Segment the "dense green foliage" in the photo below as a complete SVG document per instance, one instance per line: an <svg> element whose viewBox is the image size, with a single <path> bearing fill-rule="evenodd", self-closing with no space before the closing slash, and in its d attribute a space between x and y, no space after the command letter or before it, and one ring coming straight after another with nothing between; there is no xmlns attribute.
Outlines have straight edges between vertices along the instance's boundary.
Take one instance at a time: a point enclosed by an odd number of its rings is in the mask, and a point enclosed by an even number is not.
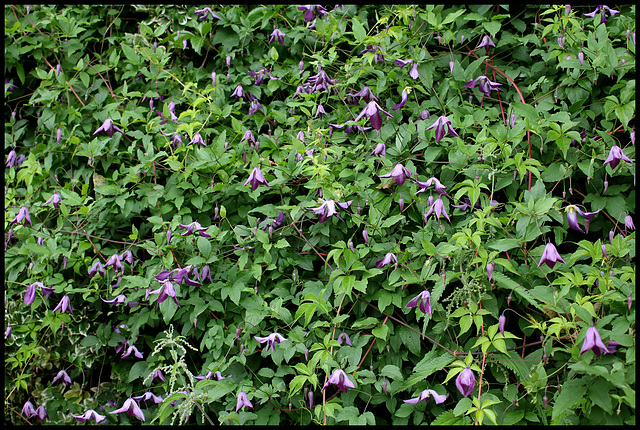
<svg viewBox="0 0 640 430"><path fill-rule="evenodd" d="M26 401L47 410L43 423L70 424L91 408L104 416L107 424L139 423L140 418L117 412L129 398L152 392L164 401L139 401L146 423L301 424L635 424L635 416L635 99L635 6L618 6L587 17L588 8L421 5L314 7L306 11L292 5L232 6L208 10L191 6L5 6L5 329L5 417L14 425L39 421L22 409ZM330 376L341 368L355 387L341 391ZM406 404L428 388L447 398ZM379 106L356 95L368 85ZM394 180L400 164L412 174L403 182ZM51 381L64 369L72 382ZM543 264L556 250L561 262ZM125 303L106 303L120 295L126 296ZM160 368L167 381L151 377ZM474 387L462 380L472 371Z"/></svg>

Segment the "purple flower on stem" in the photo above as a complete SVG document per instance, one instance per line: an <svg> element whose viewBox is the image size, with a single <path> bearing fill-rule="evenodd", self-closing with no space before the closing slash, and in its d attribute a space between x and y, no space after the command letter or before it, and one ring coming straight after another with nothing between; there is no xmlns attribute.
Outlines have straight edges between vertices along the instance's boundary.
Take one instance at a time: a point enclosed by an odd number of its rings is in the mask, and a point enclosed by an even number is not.
<svg viewBox="0 0 640 430"><path fill-rule="evenodd" d="M236 412L237 412L244 406L248 406L246 407L254 408L253 407L252 403L248 400L246 393L244 391L240 391L238 395L236 408Z"/></svg>
<svg viewBox="0 0 640 430"><path fill-rule="evenodd" d="M383 142L379 142L381 143L378 143L372 152L371 155L377 155L386 156L386 147L384 143Z"/></svg>
<svg viewBox="0 0 640 430"><path fill-rule="evenodd" d="M423 400L425 400L428 402L430 394L432 396L436 404L442 403L448 398L448 393L441 395L435 391L430 389L426 389L419 394L418 397L403 401L406 403L415 404Z"/></svg>
<svg viewBox="0 0 640 430"><path fill-rule="evenodd" d="M411 177L412 173L405 167L402 164L398 163L392 170L390 173L383 175L378 176L381 178L393 178L398 186L402 186L405 183L406 179Z"/></svg>
<svg viewBox="0 0 640 430"><path fill-rule="evenodd" d="M561 261L563 263L567 264L562 258L558 252L555 246L550 242L545 247L541 257L540 261L537 266L540 267L545 262L549 268L553 269L557 261Z"/></svg>
<svg viewBox="0 0 640 430"><path fill-rule="evenodd" d="M381 47L377 45L373 45L369 44L362 52L361 50L361 55L362 55L367 52L375 53L374 58L374 59L376 63L383 62L385 61L384 55L381 53L377 53L377 51L382 51Z"/></svg>
<svg viewBox="0 0 640 430"><path fill-rule="evenodd" d="M51 198L50 198L44 203L45 205L51 203L53 203L53 205L55 209L59 209L59 204L61 201L62 200L59 194L58 195L56 191L54 191L54 193Z"/></svg>
<svg viewBox="0 0 640 430"><path fill-rule="evenodd" d="M397 59L396 58L395 62L398 67L402 69L404 67L409 64L410 64L415 61L412 59L405 60Z"/></svg>
<svg viewBox="0 0 640 430"><path fill-rule="evenodd" d="M62 129L60 128L58 128L56 134L56 141L59 143L61 141L62 133Z"/></svg>
<svg viewBox="0 0 640 430"><path fill-rule="evenodd" d="M317 108L316 113L314 116L315 119L318 115L322 115L327 116L327 114L322 104L319 104Z"/></svg>
<svg viewBox="0 0 640 430"><path fill-rule="evenodd" d="M22 410L22 414L23 414L28 417L26 418L31 418L36 415L36 413L34 405L29 401L27 401L23 406Z"/></svg>
<svg viewBox="0 0 640 430"><path fill-rule="evenodd" d="M598 5L594 11L590 13L584 14L584 16L593 18L600 10L601 14L601 19L600 23L607 23L606 14L607 10L612 18L615 14L620 13L618 10L614 10L605 5Z"/></svg>
<svg viewBox="0 0 640 430"><path fill-rule="evenodd" d="M68 295L65 295L61 300L58 305L54 308L53 312L60 311L61 313L65 313L68 310L70 314L73 314L72 309L70 303L70 299Z"/></svg>
<svg viewBox="0 0 640 430"><path fill-rule="evenodd" d="M285 33L276 28L275 27L272 33L271 32L271 37L269 41L269 44L273 43L276 37L278 41L283 47L284 43L283 44Z"/></svg>
<svg viewBox="0 0 640 430"><path fill-rule="evenodd" d="M105 267L113 266L115 272L116 271L121 270L121 271L124 275L124 266L121 261L120 257L117 253L115 254L114 254L109 258L105 264Z"/></svg>
<svg viewBox="0 0 640 430"><path fill-rule="evenodd" d="M37 282L36 282L27 287L26 292L25 290L24 301L25 305L29 306L30 305L35 301L36 288Z"/></svg>
<svg viewBox="0 0 640 430"><path fill-rule="evenodd" d="M415 62L414 62L409 73L410 77L411 77L415 80L419 78L420 74L419 75L418 69L419 63Z"/></svg>
<svg viewBox="0 0 640 430"><path fill-rule="evenodd" d="M482 39L480 44L475 48L476 50L482 47L485 47L487 55L488 55L490 46L491 47L495 47L494 43L488 35L484 35Z"/></svg>
<svg viewBox="0 0 640 430"><path fill-rule="evenodd" d="M26 225L27 221L31 226L32 224L27 206L22 206L19 210L18 214L17 215L10 223L10 225L16 224L24 221L23 225Z"/></svg>
<svg viewBox="0 0 640 430"><path fill-rule="evenodd" d="M359 121L362 117L366 115L370 120L372 127L379 133L382 123L382 118L379 112L383 112L388 117L392 117L392 115L385 111L374 101L370 101L361 112L355 119L355 122Z"/></svg>
<svg viewBox="0 0 640 430"><path fill-rule="evenodd" d="M81 415L77 415L71 414L77 421L81 422L92 419L96 422L99 423L105 420L106 416L98 414L97 412L92 409L90 409L83 414Z"/></svg>
<svg viewBox="0 0 640 430"><path fill-rule="evenodd" d="M392 110L396 110L404 106L406 103L408 99L408 95L411 91L411 87L407 87L402 91L401 98L401 102L392 108Z"/></svg>
<svg viewBox="0 0 640 430"><path fill-rule="evenodd" d="M431 315L433 311L431 306L430 299L431 297L429 291L425 290L419 294L409 301L405 307L414 307L418 306L418 301L420 301L419 309L425 314L429 314Z"/></svg>
<svg viewBox="0 0 640 430"><path fill-rule="evenodd" d="M236 100L240 99L238 98L243 98L245 97L245 93L243 88L242 85L238 85L234 91L231 95L231 97L236 97Z"/></svg>
<svg viewBox="0 0 640 430"><path fill-rule="evenodd" d="M369 237L367 229L365 228L362 233L364 239L366 244L369 245Z"/></svg>
<svg viewBox="0 0 640 430"><path fill-rule="evenodd" d="M151 392L147 392L142 395L133 397L133 399L139 402L142 401L153 400L155 404L161 403L163 400L161 396L156 395Z"/></svg>
<svg viewBox="0 0 640 430"><path fill-rule="evenodd" d="M270 71L269 69L262 69L261 71L257 72L248 71L249 75L255 78L255 80L254 84L256 85L260 85L265 82L264 81L265 76L267 76L272 80L277 80L281 79L271 76Z"/></svg>
<svg viewBox="0 0 640 430"><path fill-rule="evenodd" d="M279 343L285 340L286 340L283 336L277 333L273 333L266 337L264 337L254 336L255 340L259 342L260 343L267 343L265 350L266 352L270 349L274 351L275 353L275 346L276 342Z"/></svg>
<svg viewBox="0 0 640 430"><path fill-rule="evenodd" d="M318 222L322 223L326 221L329 217L335 215L342 221L344 221L340 216L337 209L336 210L336 205L342 209L346 209L352 204L353 200L341 203L337 202L332 199L325 200L321 199L322 203L319 207L315 208L306 208L312 211L319 216Z"/></svg>
<svg viewBox="0 0 640 430"><path fill-rule="evenodd" d="M459 374L455 382L457 388L461 394L465 397L469 396L472 392L475 386L475 378L473 373L471 369L468 367L461 372Z"/></svg>
<svg viewBox="0 0 640 430"><path fill-rule="evenodd" d="M346 342L346 345L354 347L347 333L345 332L343 332L339 334L337 341L338 341L339 345L342 345L343 341Z"/></svg>
<svg viewBox="0 0 640 430"><path fill-rule="evenodd" d="M107 118L104 122L93 134L94 135L101 131L107 132L106 133L110 136L108 137L112 137L116 130L117 131L121 133L124 134L124 133L121 129L116 126L114 126L111 119Z"/></svg>
<svg viewBox="0 0 640 430"><path fill-rule="evenodd" d="M9 168L13 167L17 165L16 161L17 157L15 150L11 150L8 155L7 158L6 162L6 166Z"/></svg>
<svg viewBox="0 0 640 430"><path fill-rule="evenodd" d="M12 328L11 326L8 326L5 332L5 339L7 339L11 336Z"/></svg>
<svg viewBox="0 0 640 430"><path fill-rule="evenodd" d="M160 369L156 369L153 373L152 377L152 381L156 379L158 379L162 381L166 381L166 379Z"/></svg>
<svg viewBox="0 0 640 430"><path fill-rule="evenodd" d="M490 280L491 282L492 277L495 267L495 262L490 262L488 264L487 262L486 268L489 282Z"/></svg>
<svg viewBox="0 0 640 430"><path fill-rule="evenodd" d="M431 177L425 182L415 181L415 183L421 188L414 194L418 194L425 191L429 187L434 183L436 193L441 196L446 194L445 187L436 177Z"/></svg>
<svg viewBox="0 0 640 430"><path fill-rule="evenodd" d="M482 75L474 79L473 79L465 83L465 87L472 89L478 85L479 90L487 97L491 97L491 91L496 91L498 92L502 90L498 87L502 85L502 84L495 82L490 81L487 76Z"/></svg>
<svg viewBox="0 0 640 430"><path fill-rule="evenodd" d="M635 230L635 226L633 221L633 217L630 215L628 215L624 217L625 229L631 231Z"/></svg>
<svg viewBox="0 0 640 430"><path fill-rule="evenodd" d="M435 134L436 142L438 144L447 132L457 137L458 135L453 128L450 121L446 116L442 115L429 127L425 130L429 130L435 128L436 128Z"/></svg>
<svg viewBox="0 0 640 430"><path fill-rule="evenodd" d="M196 10L195 13L197 15L203 15L198 19L204 19L208 17L206 16L209 16L218 20L222 19L221 18L213 12L211 8L207 7L204 7L204 8L200 10Z"/></svg>
<svg viewBox="0 0 640 430"><path fill-rule="evenodd" d="M250 116L257 112L259 110L265 108L256 100L252 100L250 103L248 114L248 116Z"/></svg>
<svg viewBox="0 0 640 430"><path fill-rule="evenodd" d="M88 271L90 277L94 277L98 272L103 277L105 277L106 273L105 269L100 261L98 261L89 269L89 273Z"/></svg>
<svg viewBox="0 0 640 430"><path fill-rule="evenodd" d="M443 216L449 221L451 220L450 219L447 213L443 202L441 198L439 197L438 197L431 206L427 213L424 216L425 222L427 221L426 220L430 215L435 213L435 216L439 219L441 215L445 215Z"/></svg>
<svg viewBox="0 0 640 430"><path fill-rule="evenodd" d="M130 345L126 350L121 356L121 358L125 358L127 357L133 352L135 357L142 359L143 355L134 345Z"/></svg>
<svg viewBox="0 0 640 430"><path fill-rule="evenodd" d="M173 101L168 104L168 109L170 113L170 119L176 123L178 123L178 117L176 116L175 109L175 101L174 103Z"/></svg>
<svg viewBox="0 0 640 430"><path fill-rule="evenodd" d="M617 347L622 345L615 341L609 341L607 345L607 352L611 354L616 353L617 351Z"/></svg>
<svg viewBox="0 0 640 430"><path fill-rule="evenodd" d="M347 97L353 97L351 98L359 97L363 99L367 103L368 103L373 100L373 101L377 101L378 100L376 96L375 96L369 86L365 86L362 90L356 93L351 94L347 94Z"/></svg>
<svg viewBox="0 0 640 430"><path fill-rule="evenodd" d="M52 381L52 384L56 382L57 380L62 379L62 382L66 384L70 384L72 382L71 379L68 374L64 370L60 370L57 374Z"/></svg>
<svg viewBox="0 0 640 430"><path fill-rule="evenodd" d="M607 353L609 352L608 348L604 344L599 333L595 326L590 326L587 330L581 350L579 355L581 355L588 350L592 349L597 356L597 357L601 357L601 353Z"/></svg>
<svg viewBox="0 0 640 430"><path fill-rule="evenodd" d="M499 318L499 329L500 333L504 336L504 330L506 322L506 317L503 315L502 314Z"/></svg>
<svg viewBox="0 0 640 430"><path fill-rule="evenodd" d="M143 413L138 404L134 399L128 398L120 409L115 410L109 413L113 414L126 412L130 417L136 417L140 419L144 422L145 418Z"/></svg>
<svg viewBox="0 0 640 430"><path fill-rule="evenodd" d="M331 384L335 385L345 393L347 393L349 388L355 388L355 385L349 379L347 375L343 370L338 368L331 374L327 381L324 385L321 391L323 391Z"/></svg>
<svg viewBox="0 0 640 430"><path fill-rule="evenodd" d="M203 237L212 237L206 233L206 232L208 228L203 227L196 221L195 221L191 223L186 225L182 224L179 224L179 227L188 230L181 235L182 236L186 236L194 234L196 231L199 235Z"/></svg>
<svg viewBox="0 0 640 430"><path fill-rule="evenodd" d="M388 264L393 263L394 265L394 270L397 269L398 265L398 261L397 257L394 253L388 252L383 258L376 261L375 266L377 268L382 268Z"/></svg>
<svg viewBox="0 0 640 430"><path fill-rule="evenodd" d="M127 301L127 297L123 294L120 294L113 299L111 300L106 300L101 297L101 294L100 296L101 300L106 303L113 304L121 304L126 302Z"/></svg>
<svg viewBox="0 0 640 430"><path fill-rule="evenodd" d="M580 227L578 223L577 214L580 214L585 220L585 226L588 231L588 223L594 216L600 212L600 210L590 213L581 211L577 206L573 205L569 205L566 209L568 223L571 228L580 232L585 233Z"/></svg>
<svg viewBox="0 0 640 430"><path fill-rule="evenodd" d="M256 166L252 171L249 176L248 180L244 183L245 187L251 183L252 191L255 191L260 184L270 187L259 167Z"/></svg>
<svg viewBox="0 0 640 430"><path fill-rule="evenodd" d="M174 287L171 281L165 280L162 285L158 289L151 291L147 291L145 296L145 300L147 299L148 295L153 294L159 294L158 299L158 304L162 303L165 300L169 297L172 297L176 305L180 308L180 306L176 297L176 292Z"/></svg>
<svg viewBox="0 0 640 430"><path fill-rule="evenodd" d="M252 132L250 131L252 130L247 130L244 134L240 142L247 140L251 141L254 145L256 142L256 141Z"/></svg>
<svg viewBox="0 0 640 430"><path fill-rule="evenodd" d="M187 145L196 144L199 149L202 146L207 146L202 137L200 134L201 133L196 133L196 134L193 138Z"/></svg>
<svg viewBox="0 0 640 430"><path fill-rule="evenodd" d="M633 164L633 161L627 157L624 153L621 148L615 145L611 148L610 152L603 165L610 163L611 169L615 169L620 162L622 160Z"/></svg>
<svg viewBox="0 0 640 430"><path fill-rule="evenodd" d="M48 416L48 415L43 405L40 405L35 411L35 416L39 419L37 420L41 420Z"/></svg>

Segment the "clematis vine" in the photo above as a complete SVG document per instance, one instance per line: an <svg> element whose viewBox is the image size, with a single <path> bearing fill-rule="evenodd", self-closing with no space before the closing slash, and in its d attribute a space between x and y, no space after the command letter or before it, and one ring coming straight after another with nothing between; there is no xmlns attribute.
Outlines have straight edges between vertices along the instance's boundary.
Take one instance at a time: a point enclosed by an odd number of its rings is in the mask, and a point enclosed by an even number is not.
<svg viewBox="0 0 640 430"><path fill-rule="evenodd" d="M116 410L110 412L110 414L123 413L127 413L130 417L134 417L138 418L144 422L145 418L143 413L138 404L133 398L128 398L124 403L122 407Z"/></svg>
<svg viewBox="0 0 640 430"><path fill-rule="evenodd" d="M28 401L23 405L22 412L22 414L26 416L27 418L31 418L36 415L36 411L34 406L32 402Z"/></svg>
<svg viewBox="0 0 640 430"><path fill-rule="evenodd" d="M122 130L116 126L114 126L112 120L108 117L104 122L93 134L94 135L101 131L105 132L110 136L108 137L112 137L115 132L117 131L123 134L125 133Z"/></svg>
<svg viewBox="0 0 640 430"><path fill-rule="evenodd" d="M254 336L255 340L259 342L260 343L266 343L266 346L265 351L268 351L270 349L275 352L275 346L276 342L279 343L285 340L286 340L283 336L278 333L273 333L266 337L264 337Z"/></svg>
<svg viewBox="0 0 640 430"><path fill-rule="evenodd" d="M67 384L71 384L71 379L68 374L64 370L60 370L57 374L52 381L52 384L61 379L63 383L69 385Z"/></svg>
<svg viewBox="0 0 640 430"><path fill-rule="evenodd" d="M555 247L550 241L545 247L543 251L542 256L537 266L540 267L543 263L548 265L547 266L552 269L555 266L556 262L560 261L566 264L566 263L562 258Z"/></svg>
<svg viewBox="0 0 640 430"><path fill-rule="evenodd" d="M328 90L330 86L334 85L335 80L330 78L322 68L320 64L318 64L318 73L315 75L309 77L303 88L305 92L310 94Z"/></svg>
<svg viewBox="0 0 640 430"><path fill-rule="evenodd" d="M502 84L495 82L490 81L487 76L482 75L478 77L467 82L464 86L471 89L475 88L477 84L479 90L487 97L491 97L491 91L498 91L496 92L503 91L499 88Z"/></svg>
<svg viewBox="0 0 640 430"><path fill-rule="evenodd" d="M320 391L323 391L331 384L335 385L341 390L345 393L347 393L349 388L356 388L352 381L349 380L348 376L342 369L338 368L330 375L323 387Z"/></svg>
<svg viewBox="0 0 640 430"><path fill-rule="evenodd" d="M29 306L30 305L35 301L36 290L37 282L35 282L30 285L27 288L25 292L24 298L23 300L25 305Z"/></svg>
<svg viewBox="0 0 640 430"><path fill-rule="evenodd" d="M433 311L431 306L430 299L431 297L429 291L425 290L419 294L409 301L405 307L411 307L415 308L420 301L419 309L425 314L429 314L431 315Z"/></svg>
<svg viewBox="0 0 640 430"><path fill-rule="evenodd" d="M374 54L374 61L377 63L386 61L385 60L384 56L382 53L378 53L378 51L382 51L381 47L378 45L372 45L370 44L366 46L366 47L362 52L361 50L361 55L365 54L366 52L370 52Z"/></svg>
<svg viewBox="0 0 640 430"><path fill-rule="evenodd" d="M133 399L139 402L143 401L152 400L156 404L161 403L163 400L161 396L156 395L151 392L147 392L142 395L133 397Z"/></svg>
<svg viewBox="0 0 640 430"><path fill-rule="evenodd" d="M129 345L126 350L121 356L121 358L125 358L129 356L133 353L135 357L142 359L143 359L143 354L133 345Z"/></svg>
<svg viewBox="0 0 640 430"><path fill-rule="evenodd" d="M301 11L304 11L304 18L307 23L316 20L316 8L318 13L318 14L323 16L328 14L327 10L323 6L319 5L305 5L296 7Z"/></svg>
<svg viewBox="0 0 640 430"><path fill-rule="evenodd" d="M386 156L386 147L384 143L383 142L379 142L374 149L371 154L371 155L375 155Z"/></svg>
<svg viewBox="0 0 640 430"><path fill-rule="evenodd" d="M612 9L605 5L598 5L594 11L593 12L584 14L584 16L594 18L600 10L601 18L600 24L609 22L608 21L606 17L606 12L610 12L609 13L611 17L615 16L615 14L620 13L620 11Z"/></svg>
<svg viewBox="0 0 640 430"><path fill-rule="evenodd" d="M272 80L280 80L280 78L278 78L271 76L271 74L270 70L265 68L258 72L247 71L249 75L255 78L255 80L254 84L256 85L260 85L265 82L264 81L266 75L267 76Z"/></svg>
<svg viewBox="0 0 640 430"><path fill-rule="evenodd" d="M446 187L435 177L430 177L426 182L414 181L420 188L415 194L420 194L418 193L424 192L433 184L435 188L436 193L441 196L446 194L446 190L445 192Z"/></svg>
<svg viewBox="0 0 640 430"><path fill-rule="evenodd" d="M433 203L428 211L424 216L425 221L431 214L435 214L436 218L440 219L440 216L443 215L449 222L450 220L445 208L444 203L439 196Z"/></svg>
<svg viewBox="0 0 640 430"><path fill-rule="evenodd" d="M337 339L337 340L340 346L344 342L346 342L346 345L354 347L347 333L345 332L341 332L343 333L340 333Z"/></svg>
<svg viewBox="0 0 640 430"><path fill-rule="evenodd" d="M105 269L100 261L97 261L89 270L89 275L91 278L95 276L98 272L103 277L105 277L106 273Z"/></svg>
<svg viewBox="0 0 640 430"><path fill-rule="evenodd" d="M406 103L408 99L408 94L412 92L412 87L404 87L406 88L402 91L401 98L401 102L392 108L392 110L396 110L404 106Z"/></svg>
<svg viewBox="0 0 640 430"><path fill-rule="evenodd" d="M234 97L236 98L236 102L239 98L243 98L245 97L245 93L243 88L242 85L238 85L230 97Z"/></svg>
<svg viewBox="0 0 640 430"><path fill-rule="evenodd" d="M610 162L611 169L615 169L620 162L621 161L625 161L633 164L633 161L627 157L624 153L621 148L616 145L614 145L611 149L608 156L604 162L603 165L609 164Z"/></svg>
<svg viewBox="0 0 640 430"><path fill-rule="evenodd" d="M236 408L236 412L238 412L241 408L245 406L250 408L254 408L253 407L252 403L248 400L246 393L244 391L240 391L238 395Z"/></svg>
<svg viewBox="0 0 640 430"><path fill-rule="evenodd" d="M344 220L340 216L336 208L336 204L339 208L346 209L352 204L353 200L341 203L337 202L332 199L325 200L321 198L322 203L319 207L315 208L306 208L312 211L319 216L318 222L322 223L326 221L329 217L334 215L343 222Z"/></svg>
<svg viewBox="0 0 640 430"><path fill-rule="evenodd" d="M351 93L347 94L347 97L351 99L358 97L364 99L365 102L368 103L373 100L374 101L378 101L378 99L373 93L369 86L365 86L362 90L356 93Z"/></svg>
<svg viewBox="0 0 640 430"><path fill-rule="evenodd" d="M54 308L53 312L59 311L62 313L69 311L70 314L74 314L73 313L70 303L70 299L68 295L65 295L61 300L58 305Z"/></svg>
<svg viewBox="0 0 640 430"><path fill-rule="evenodd" d="M252 171L249 176L248 180L244 183L245 187L251 183L252 191L255 191L260 184L270 187L259 167L256 166Z"/></svg>
<svg viewBox="0 0 640 430"><path fill-rule="evenodd" d="M585 233L580 227L578 223L577 214L580 214L585 220L585 227L588 233L588 228L589 222L594 216L600 212L600 210L593 212L584 212L574 205L568 205L566 209L568 223L571 228L580 232Z"/></svg>
<svg viewBox="0 0 640 430"><path fill-rule="evenodd" d="M158 299L158 304L162 303L165 300L169 297L172 297L176 305L180 308L180 306L176 297L176 292L174 287L171 281L165 280L159 288L150 292L148 289L145 295L145 301L150 294L159 294Z"/></svg>
<svg viewBox="0 0 640 430"><path fill-rule="evenodd" d="M394 265L394 269L395 271L398 267L398 261L397 257L394 253L390 252L383 257L383 258L376 261L375 266L377 268L382 268L389 264L393 263Z"/></svg>
<svg viewBox="0 0 640 430"><path fill-rule="evenodd" d="M455 381L456 386L461 394L465 397L469 396L472 393L475 386L475 378L472 370L468 367L461 371Z"/></svg>
<svg viewBox="0 0 640 430"><path fill-rule="evenodd" d="M635 230L635 225L633 221L633 217L630 215L626 215L624 219L625 229L627 231L631 231Z"/></svg>
<svg viewBox="0 0 640 430"><path fill-rule="evenodd" d="M124 274L124 265L122 264L120 256L116 253L117 254L114 254L109 258L105 264L105 267L113 266L114 271L118 272L118 270L121 270L122 274Z"/></svg>
<svg viewBox="0 0 640 430"><path fill-rule="evenodd" d="M279 44L280 43L283 47L284 43L283 44L285 33L278 29L274 27L274 29L272 33L271 32L271 37L268 43L270 44L274 42L277 38Z"/></svg>
<svg viewBox="0 0 640 430"><path fill-rule="evenodd" d="M411 177L412 173L405 167L402 164L398 163L392 170L390 173L383 175L378 176L381 178L393 178L398 186L402 186L405 183L406 179Z"/></svg>
<svg viewBox="0 0 640 430"><path fill-rule="evenodd" d="M186 236L191 235L197 232L200 236L205 237L212 237L206 233L207 229L209 229L202 226L196 221L193 222L185 225L186 224L179 224L180 229L181 228L186 229L186 231L180 236Z"/></svg>
<svg viewBox="0 0 640 430"><path fill-rule="evenodd" d="M314 116L315 119L316 117L317 119L318 115L322 115L327 116L327 114L322 104L319 104L317 107L316 113Z"/></svg>
<svg viewBox="0 0 640 430"><path fill-rule="evenodd" d="M59 204L61 201L62 200L59 194L55 191L54 190L54 194L43 204L46 205L52 203L55 209L58 210L59 208Z"/></svg>
<svg viewBox="0 0 640 430"><path fill-rule="evenodd" d="M259 110L265 108L256 100L252 100L249 107L248 114L249 117L254 114Z"/></svg>
<svg viewBox="0 0 640 430"><path fill-rule="evenodd" d="M609 352L608 348L605 346L597 329L595 326L590 326L587 330L581 350L579 355L581 355L589 349L593 350L597 357L601 357L601 353L605 353L605 354Z"/></svg>
<svg viewBox="0 0 640 430"><path fill-rule="evenodd" d="M26 206L22 206L19 210L17 216L10 222L10 226L11 225L22 222L24 226L27 223L32 226L32 224L29 213L28 209Z"/></svg>
<svg viewBox="0 0 640 430"><path fill-rule="evenodd" d="M195 144L199 150L201 146L207 146L202 137L200 134L201 133L196 133L196 134L193 138L187 145L190 145Z"/></svg>
<svg viewBox="0 0 640 430"><path fill-rule="evenodd" d="M435 128L436 128L435 134L436 142L437 144L444 137L447 132L454 136L459 137L455 130L454 130L450 121L446 115L442 115L429 127L425 130L429 130Z"/></svg>
<svg viewBox="0 0 640 430"><path fill-rule="evenodd" d="M442 395L438 394L435 390L427 389L419 393L418 397L403 401L406 403L415 404L425 399L428 403L429 396L432 396L436 404L442 403L448 398L448 393Z"/></svg>
<svg viewBox="0 0 640 430"><path fill-rule="evenodd" d="M482 48L480 47L485 47L486 51L486 56L487 54L488 56L490 47L495 47L495 45L491 38L487 35L484 35L479 45L475 48L476 50Z"/></svg>
<svg viewBox="0 0 640 430"><path fill-rule="evenodd" d="M82 422L84 421L93 419L95 422L99 423L105 420L106 416L98 414L97 412L92 409L90 409L83 414L81 415L77 415L71 414L78 422Z"/></svg>

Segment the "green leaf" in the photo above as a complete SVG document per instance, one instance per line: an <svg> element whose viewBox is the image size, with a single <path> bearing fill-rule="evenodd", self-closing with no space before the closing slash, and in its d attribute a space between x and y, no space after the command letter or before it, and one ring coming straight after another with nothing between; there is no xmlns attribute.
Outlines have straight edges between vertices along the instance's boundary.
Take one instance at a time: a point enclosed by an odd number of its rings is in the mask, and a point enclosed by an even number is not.
<svg viewBox="0 0 640 430"><path fill-rule="evenodd" d="M384 376L388 377L392 379L396 379L403 380L404 378L400 370L397 366L393 365L386 365L381 369L380 374Z"/></svg>
<svg viewBox="0 0 640 430"><path fill-rule="evenodd" d="M143 378L147 376L151 371L148 367L148 363L145 361L137 361L131 368L129 372L129 378L128 383L138 378Z"/></svg>
<svg viewBox="0 0 640 430"><path fill-rule="evenodd" d="M587 390L584 379L573 379L565 382L562 386L561 392L557 397L553 406L552 417L552 424L557 424L560 418L577 404L584 396Z"/></svg>
<svg viewBox="0 0 640 430"><path fill-rule="evenodd" d="M205 237L199 236L197 240L197 246L203 258L208 259L211 252L211 244L207 238Z"/></svg>
<svg viewBox="0 0 640 430"><path fill-rule="evenodd" d="M501 23L497 21L491 21L487 22L483 22L482 24L485 29L491 34L491 37L495 37L497 33L500 29L501 27Z"/></svg>
<svg viewBox="0 0 640 430"><path fill-rule="evenodd" d="M387 340L387 337L389 333L389 327L386 325L382 326L380 326L373 329L372 330L372 334L377 338L379 338L383 340Z"/></svg>
<svg viewBox="0 0 640 430"><path fill-rule="evenodd" d="M354 35L358 43L362 43L362 42L366 36L366 32L363 26L360 22L357 17L353 17L351 21L352 23L352 27Z"/></svg>

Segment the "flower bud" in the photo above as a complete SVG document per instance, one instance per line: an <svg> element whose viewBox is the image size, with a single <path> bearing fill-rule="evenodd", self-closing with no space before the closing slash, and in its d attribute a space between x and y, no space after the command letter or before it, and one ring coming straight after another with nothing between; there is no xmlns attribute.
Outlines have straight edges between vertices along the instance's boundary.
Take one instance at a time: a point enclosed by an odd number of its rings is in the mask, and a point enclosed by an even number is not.
<svg viewBox="0 0 640 430"><path fill-rule="evenodd" d="M362 234L365 241L368 246L369 244L369 237L368 232L366 228L364 228Z"/></svg>
<svg viewBox="0 0 640 430"><path fill-rule="evenodd" d="M212 75L212 80L214 88L216 85L217 87L217 76L216 72L212 72L211 77Z"/></svg>
<svg viewBox="0 0 640 430"><path fill-rule="evenodd" d="M66 269L68 261L68 257L64 256L66 257L63 257L63 269Z"/></svg>
<svg viewBox="0 0 640 430"><path fill-rule="evenodd" d="M402 214L404 207L404 203L405 203L403 198L401 197L398 202L400 207L400 211Z"/></svg>
<svg viewBox="0 0 640 430"><path fill-rule="evenodd" d="M309 349L307 348L305 348L304 354L305 356L305 358L308 362L309 356Z"/></svg>
<svg viewBox="0 0 640 430"><path fill-rule="evenodd" d="M632 306L633 300L631 296L629 295L627 298L628 309L630 310Z"/></svg>
<svg viewBox="0 0 640 430"><path fill-rule="evenodd" d="M313 407L314 397L313 391L309 391L307 395L308 397L309 404L309 408L311 408Z"/></svg>
<svg viewBox="0 0 640 430"><path fill-rule="evenodd" d="M510 306L510 303L512 299L512 298L511 294L510 294L507 299L508 306L509 304Z"/></svg>
<svg viewBox="0 0 640 430"><path fill-rule="evenodd" d="M242 327L238 327L236 330L236 339L240 340L240 336L242 333L243 329Z"/></svg>
<svg viewBox="0 0 640 430"><path fill-rule="evenodd" d="M385 394L386 396L387 392L387 382L386 378L383 380L382 387Z"/></svg>
<svg viewBox="0 0 640 430"><path fill-rule="evenodd" d="M499 318L499 329L500 333L504 336L504 329L506 321L506 317L503 315L502 314Z"/></svg>
<svg viewBox="0 0 640 430"><path fill-rule="evenodd" d="M548 398L545 394L542 399L543 400L544 408L547 409L548 403Z"/></svg>
<svg viewBox="0 0 640 430"><path fill-rule="evenodd" d="M603 244L601 246L602 253L604 258L605 257L607 256L607 251L606 246L607 245Z"/></svg>
<svg viewBox="0 0 640 430"><path fill-rule="evenodd" d="M349 241L348 246L351 251L355 254L355 251L354 246L352 241Z"/></svg>
<svg viewBox="0 0 640 430"><path fill-rule="evenodd" d="M603 194L606 193L606 192L608 188L608 184L609 186L608 180L605 180L604 183L604 189Z"/></svg>
<svg viewBox="0 0 640 430"><path fill-rule="evenodd" d="M171 230L168 230L167 233L167 245L169 245L171 240L172 234Z"/></svg>
<svg viewBox="0 0 640 430"><path fill-rule="evenodd" d="M228 55L226 57L226 63L228 67L230 67L231 57L232 56Z"/></svg>

